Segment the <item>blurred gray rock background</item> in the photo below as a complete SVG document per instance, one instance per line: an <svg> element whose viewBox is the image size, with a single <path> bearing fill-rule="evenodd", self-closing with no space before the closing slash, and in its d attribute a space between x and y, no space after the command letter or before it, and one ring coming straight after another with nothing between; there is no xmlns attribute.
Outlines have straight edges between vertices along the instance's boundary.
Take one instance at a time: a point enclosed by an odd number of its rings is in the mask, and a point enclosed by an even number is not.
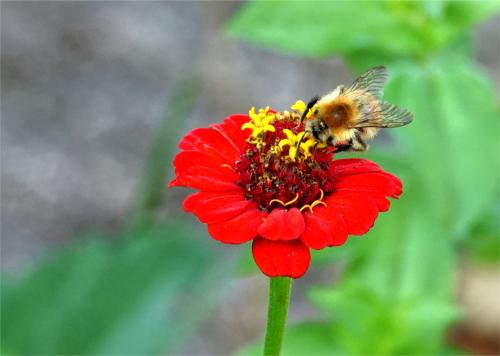
<svg viewBox="0 0 500 356"><path fill-rule="evenodd" d="M277 108L286 108L298 98L306 99L316 93L325 92L337 83L349 81L351 77L339 59L323 60L305 60L268 52L227 38L222 31L224 23L243 3L235 2L1 2L1 150L2 266L10 270L23 269L50 248L61 245L88 230L114 230L123 223L137 187L151 138L168 109L167 102L179 79L194 73L201 77L203 89L193 113L176 119L184 132L193 127L219 120L229 113L246 111L249 107L270 105ZM478 58L490 71L496 82L500 82L498 63L499 45L495 39L499 26L498 17L477 30ZM179 203L170 201L171 209L179 209ZM176 142L165 142L172 147Z"/></svg>

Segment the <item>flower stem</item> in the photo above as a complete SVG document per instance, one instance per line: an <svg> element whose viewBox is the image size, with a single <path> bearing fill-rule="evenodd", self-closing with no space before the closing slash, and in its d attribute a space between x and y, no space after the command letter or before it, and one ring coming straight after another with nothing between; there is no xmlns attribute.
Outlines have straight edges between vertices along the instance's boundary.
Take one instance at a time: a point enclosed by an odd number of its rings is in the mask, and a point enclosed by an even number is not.
<svg viewBox="0 0 500 356"><path fill-rule="evenodd" d="M274 277L270 279L269 297L268 312L268 316L264 349L264 355L266 356L270 355L275 356L280 355L283 337L284 335L290 297L291 291L291 278L287 277Z"/></svg>

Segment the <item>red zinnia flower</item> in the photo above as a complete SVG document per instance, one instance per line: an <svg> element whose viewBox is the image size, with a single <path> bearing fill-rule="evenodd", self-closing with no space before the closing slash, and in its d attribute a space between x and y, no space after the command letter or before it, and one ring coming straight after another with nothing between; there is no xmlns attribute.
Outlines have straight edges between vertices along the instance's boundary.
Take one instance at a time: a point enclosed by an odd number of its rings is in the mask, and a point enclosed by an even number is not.
<svg viewBox="0 0 500 356"><path fill-rule="evenodd" d="M193 130L180 141L181 152L176 155L174 162L176 177L168 186L183 186L200 190L184 200L184 210L196 215L200 221L208 225L208 231L213 238L223 243L238 244L253 240L252 248L254 260L263 273L271 277L278 276L301 277L306 271L310 262L310 248L319 250L326 247L343 245L349 235L363 235L372 227L379 211L387 211L390 203L387 197L397 198L401 193L402 185L397 177L384 171L376 164L365 159L334 159L330 148L321 148L313 138L304 140L297 146L304 133L299 114L294 112L277 113L266 108L256 113L253 108L248 115L233 115L225 119L223 123Z"/></svg>

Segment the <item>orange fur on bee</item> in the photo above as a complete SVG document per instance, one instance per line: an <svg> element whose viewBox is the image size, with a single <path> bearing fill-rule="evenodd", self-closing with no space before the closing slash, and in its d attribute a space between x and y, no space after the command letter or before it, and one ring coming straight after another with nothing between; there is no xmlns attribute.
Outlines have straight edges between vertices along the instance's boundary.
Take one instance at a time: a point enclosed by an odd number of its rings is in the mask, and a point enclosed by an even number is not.
<svg viewBox="0 0 500 356"><path fill-rule="evenodd" d="M338 134L346 129L356 123L359 112L357 105L351 97L339 96L334 100L323 105L320 105L320 116L323 117L325 122L334 134Z"/></svg>

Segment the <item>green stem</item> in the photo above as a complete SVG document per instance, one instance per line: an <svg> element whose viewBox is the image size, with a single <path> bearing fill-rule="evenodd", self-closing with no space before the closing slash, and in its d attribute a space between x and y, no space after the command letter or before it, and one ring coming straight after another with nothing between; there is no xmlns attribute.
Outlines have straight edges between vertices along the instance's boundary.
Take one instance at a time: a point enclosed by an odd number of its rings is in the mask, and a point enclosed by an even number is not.
<svg viewBox="0 0 500 356"><path fill-rule="evenodd" d="M280 355L283 337L284 335L290 297L291 291L291 278L287 277L274 277L270 279L269 299L268 310L268 316L264 349L264 355L266 356L270 355L275 356Z"/></svg>
<svg viewBox="0 0 500 356"><path fill-rule="evenodd" d="M164 199L164 194L167 184L167 168L170 170L172 158L176 149L172 143L177 141L183 126L183 122L189 115L192 110L200 92L200 82L198 76L191 72L182 78L175 86L166 107L166 111L163 119L153 135L151 147L145 162L144 172L140 182L136 200L128 222L128 228L133 230L151 226L155 224L156 220L157 211Z"/></svg>

